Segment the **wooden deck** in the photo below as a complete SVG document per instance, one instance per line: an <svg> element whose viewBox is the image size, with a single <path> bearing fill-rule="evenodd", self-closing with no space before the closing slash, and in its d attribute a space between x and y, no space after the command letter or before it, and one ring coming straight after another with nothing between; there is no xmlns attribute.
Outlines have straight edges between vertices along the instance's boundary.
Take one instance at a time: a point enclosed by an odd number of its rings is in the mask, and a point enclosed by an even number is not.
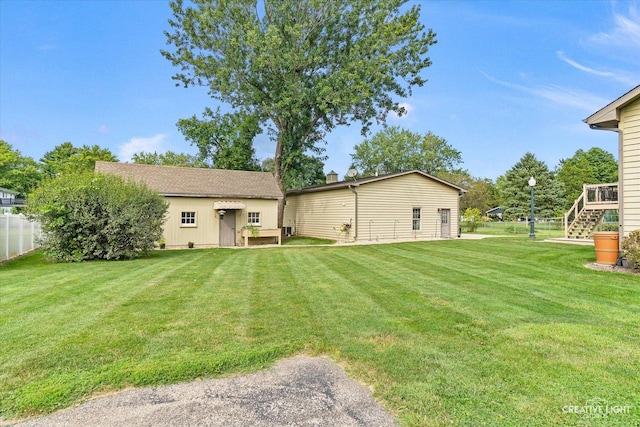
<svg viewBox="0 0 640 427"><path fill-rule="evenodd" d="M581 195L575 202L571 209L565 213L565 238L572 239L591 239L597 225L601 223L607 210L618 210L619 206L618 197L618 183L608 183L604 184L587 184L583 185L583 191Z"/></svg>

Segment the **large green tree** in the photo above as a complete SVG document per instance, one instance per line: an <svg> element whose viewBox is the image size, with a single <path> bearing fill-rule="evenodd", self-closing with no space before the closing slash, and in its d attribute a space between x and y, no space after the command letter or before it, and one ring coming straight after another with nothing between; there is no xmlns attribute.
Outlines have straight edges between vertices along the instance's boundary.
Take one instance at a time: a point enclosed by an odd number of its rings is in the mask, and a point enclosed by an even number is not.
<svg viewBox="0 0 640 427"><path fill-rule="evenodd" d="M534 154L528 152L510 169L498 180L501 196L501 206L504 211L504 218L509 219L530 217L530 193L531 189L528 182L531 177L535 178L534 196L535 216L539 218L549 218L558 216L562 214L565 202L562 184L557 181L554 174L543 161L537 160Z"/></svg>
<svg viewBox="0 0 640 427"><path fill-rule="evenodd" d="M326 177L324 173L324 164L321 158L306 154L296 156L294 166L289 169L285 175L285 189L296 189L313 185L322 184L326 182ZM262 162L261 169L266 172L274 172L274 158L267 158Z"/></svg>
<svg viewBox="0 0 640 427"><path fill-rule="evenodd" d="M19 192L19 197L26 197L31 191L37 187L41 180L42 176L39 166L34 159L22 155L19 150L14 149L13 146L4 140L0 140L0 187L5 188Z"/></svg>
<svg viewBox="0 0 640 427"><path fill-rule="evenodd" d="M365 176L370 176L376 173L392 173L410 170L418 170L435 175L445 172L453 172L462 161L461 153L448 144L446 140L429 132L423 135L398 127L388 127L376 133L372 138L355 145L352 157L352 167L358 170L359 174Z"/></svg>
<svg viewBox="0 0 640 427"><path fill-rule="evenodd" d="M618 181L618 164L612 154L598 147L594 147L585 152L581 148L570 158L560 160L560 164L557 170L557 178L564 185L566 200L565 209L569 209L576 199L578 199L582 193L584 184L614 183Z"/></svg>
<svg viewBox="0 0 640 427"><path fill-rule="evenodd" d="M108 149L99 147L98 145L75 147L71 142L65 142L58 145L52 150L45 153L41 160L43 172L48 177L58 176L62 174L88 172L93 172L95 168L95 162L99 160L113 162L118 161L115 155Z"/></svg>
<svg viewBox="0 0 640 427"><path fill-rule="evenodd" d="M435 34L419 22L420 6L405 7L406 0L307 0L303 1L243 0L193 0L187 5L181 0L171 1L173 17L169 22L173 32L164 32L172 49L161 53L181 70L173 78L185 86L206 86L213 98L230 106L234 113L246 117L255 117L275 142L274 175L283 191L287 171L295 165L296 157L318 148L327 133L337 126L360 122L365 136L374 121L384 122L389 112L404 113L400 100L410 95L412 87L423 85L426 81L421 72L432 63L426 55L430 46L435 43ZM282 225L283 203L280 204L278 223Z"/></svg>
<svg viewBox="0 0 640 427"><path fill-rule="evenodd" d="M206 161L197 156L184 153L177 153L170 151L164 153L150 152L145 152L135 153L132 157L132 162L138 164L159 165L168 166L191 167L208 168L209 166Z"/></svg>
<svg viewBox="0 0 640 427"><path fill-rule="evenodd" d="M462 195L460 199L460 212L463 213L468 209L478 209L482 216L488 210L500 205L500 197L498 187L491 179L487 178L474 177L466 170L456 170L452 171L439 172L436 176L463 188L468 191Z"/></svg>
<svg viewBox="0 0 640 427"><path fill-rule="evenodd" d="M203 114L203 118L199 119L195 115L188 119L180 119L177 125L179 130L184 134L186 139L198 147L201 158L209 162L213 168L239 170L260 170L253 146L253 138L261 132L258 120L256 115L248 115L241 112L234 114L229 113L223 114L218 110L214 112L207 108Z"/></svg>

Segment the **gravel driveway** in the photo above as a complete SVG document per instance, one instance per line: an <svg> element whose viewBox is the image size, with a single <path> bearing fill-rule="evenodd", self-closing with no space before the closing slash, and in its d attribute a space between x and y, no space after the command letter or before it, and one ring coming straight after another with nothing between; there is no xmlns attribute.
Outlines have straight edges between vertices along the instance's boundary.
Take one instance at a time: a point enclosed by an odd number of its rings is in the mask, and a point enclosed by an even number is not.
<svg viewBox="0 0 640 427"><path fill-rule="evenodd" d="M149 388L132 389L108 396L93 399L76 407L60 411L48 416L11 424L1 423L2 425L29 426L63 426L68 427L83 426L258 426L395 426L393 417L372 399L369 389L348 377L340 367L326 358L297 357L280 361L273 368L246 376L224 379L200 380L189 383Z"/></svg>

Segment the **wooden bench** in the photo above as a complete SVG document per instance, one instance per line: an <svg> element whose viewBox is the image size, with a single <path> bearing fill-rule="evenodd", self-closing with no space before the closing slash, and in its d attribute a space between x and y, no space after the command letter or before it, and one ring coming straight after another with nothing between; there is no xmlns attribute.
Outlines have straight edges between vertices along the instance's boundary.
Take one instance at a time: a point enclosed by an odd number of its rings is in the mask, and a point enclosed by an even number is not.
<svg viewBox="0 0 640 427"><path fill-rule="evenodd" d="M257 236L253 236L251 230L247 229L243 229L241 232L241 235L244 239L244 246L246 247L250 246L248 241L250 237L256 237L260 238L265 237L276 237L277 239L278 245L281 245L281 229L258 229L259 235Z"/></svg>

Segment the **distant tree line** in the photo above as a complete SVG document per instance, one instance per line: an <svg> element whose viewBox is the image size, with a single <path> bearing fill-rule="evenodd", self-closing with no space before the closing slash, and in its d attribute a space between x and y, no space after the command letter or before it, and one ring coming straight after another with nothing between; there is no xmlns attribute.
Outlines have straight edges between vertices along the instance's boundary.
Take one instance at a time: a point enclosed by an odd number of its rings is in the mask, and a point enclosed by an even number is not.
<svg viewBox="0 0 640 427"><path fill-rule="evenodd" d="M529 216L530 189L527 181L533 176L536 180L536 217L560 217L582 193L584 184L615 183L618 179L618 164L612 154L598 147L577 151L571 158L561 159L553 171L532 153L525 153L519 161L495 180L475 176L459 166L463 163L462 154L444 139L429 132L423 135L397 127L387 127L353 147L351 168L356 170L356 176L342 178L346 179L418 169L443 179L467 190L460 202L461 214L468 209L478 209L482 214L495 207L503 208L505 219L521 218ZM117 161L117 157L107 149L94 145L75 146L69 142L64 142L44 154L40 161L24 156L7 142L0 140L0 187L12 189L24 197L37 188L43 180L65 175L69 173L93 172L96 160ZM274 160L270 157L261 162L256 158L251 144L239 144L232 142L244 137L238 133L217 138L210 135L197 154L146 152L135 153L132 158L133 163L185 167L210 167L243 170L258 170L274 172ZM285 189L298 188L325 182L324 158L311 152L295 156L285 174ZM211 146L211 140L217 140L219 148L213 152L203 149ZM191 143L198 145L195 133ZM248 131L247 138L253 134Z"/></svg>

